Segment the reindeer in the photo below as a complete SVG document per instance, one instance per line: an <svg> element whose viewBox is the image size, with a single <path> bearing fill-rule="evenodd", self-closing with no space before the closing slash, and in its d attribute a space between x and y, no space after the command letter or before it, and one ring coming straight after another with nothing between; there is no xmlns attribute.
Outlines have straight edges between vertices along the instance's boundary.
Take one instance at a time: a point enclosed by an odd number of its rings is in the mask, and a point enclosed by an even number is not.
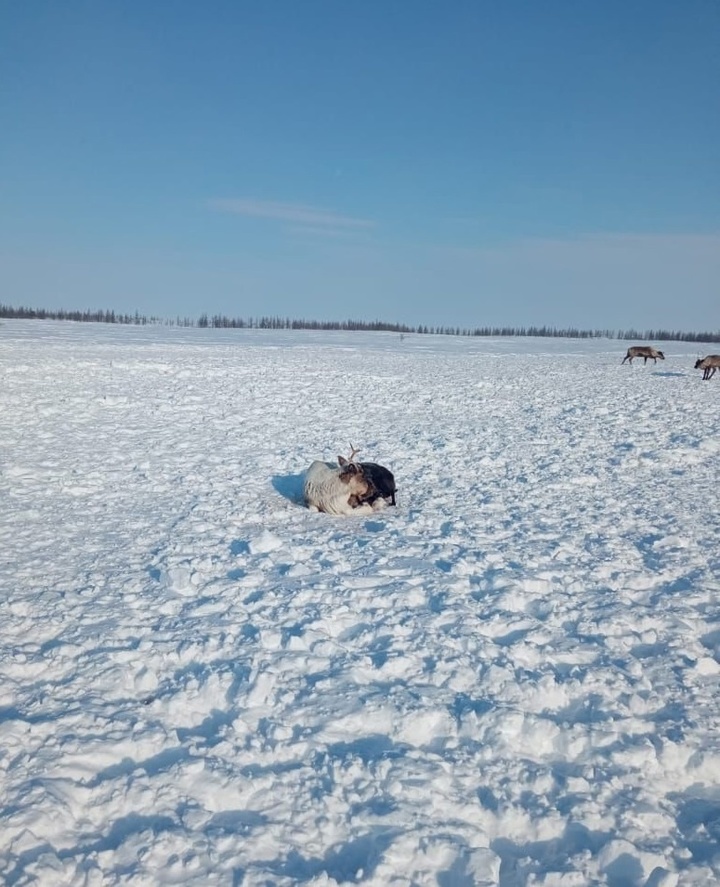
<svg viewBox="0 0 720 887"><path fill-rule="evenodd" d="M309 510L337 515L347 515L353 513L371 513L375 510L371 504L364 501L373 488L364 474L361 466L352 461L358 451L353 448L349 460L338 455L338 467L316 460L310 465L305 474L304 485L304 497Z"/></svg>
<svg viewBox="0 0 720 887"><path fill-rule="evenodd" d="M656 364L658 358L664 361L665 357L663 352L648 346L631 346L627 351L627 353L621 365L628 361L628 359L631 365L634 357L643 357L645 365L647 362L648 358L652 358Z"/></svg>
<svg viewBox="0 0 720 887"><path fill-rule="evenodd" d="M720 355L709 355L704 358L697 360L694 369L703 369L703 380L709 380L715 374L716 370L720 369Z"/></svg>
<svg viewBox="0 0 720 887"><path fill-rule="evenodd" d="M357 463L354 458L360 450L350 444L351 453L348 459L338 455L338 467L322 462L316 461L312 463L305 475L304 493L306 503L311 510L322 511L333 514L348 514L352 513L367 514L380 510L389 504L395 506L396 487L393 474L386 467L370 462Z"/></svg>

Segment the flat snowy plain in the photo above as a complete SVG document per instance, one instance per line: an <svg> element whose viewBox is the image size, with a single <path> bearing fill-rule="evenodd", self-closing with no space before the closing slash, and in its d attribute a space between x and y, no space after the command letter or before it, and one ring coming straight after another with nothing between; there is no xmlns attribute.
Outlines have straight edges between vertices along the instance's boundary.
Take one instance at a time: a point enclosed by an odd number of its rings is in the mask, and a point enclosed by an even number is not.
<svg viewBox="0 0 720 887"><path fill-rule="evenodd" d="M665 343L666 362L620 366L628 343L608 340L482 339L361 333L207 330L5 320L0 326L0 877L5 885L259 885L336 884L544 887L717 885L720 881L720 377L704 383L693 361L718 347ZM396 473L399 506L374 515L343 518L311 513L300 505L302 472L312 460L349 452L349 442Z"/></svg>

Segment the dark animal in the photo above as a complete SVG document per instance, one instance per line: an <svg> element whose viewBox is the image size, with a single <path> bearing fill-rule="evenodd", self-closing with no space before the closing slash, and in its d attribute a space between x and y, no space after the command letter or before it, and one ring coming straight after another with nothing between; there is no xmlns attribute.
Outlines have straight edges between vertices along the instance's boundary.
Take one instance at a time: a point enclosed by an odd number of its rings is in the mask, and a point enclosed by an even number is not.
<svg viewBox="0 0 720 887"><path fill-rule="evenodd" d="M695 369L703 369L703 380L707 380L711 378L720 367L720 355L709 355L704 358L698 360L695 364Z"/></svg>
<svg viewBox="0 0 720 887"><path fill-rule="evenodd" d="M648 358L652 358L656 364L658 358L664 361L665 357L663 352L648 346L631 346L627 351L626 355L622 362L623 365L628 359L631 365L634 357L643 357L645 365L647 362Z"/></svg>
<svg viewBox="0 0 720 887"><path fill-rule="evenodd" d="M370 487L369 491L361 501L372 505L382 498L390 506L396 506L396 486L394 476L390 470L385 467L373 462L361 462L359 464Z"/></svg>

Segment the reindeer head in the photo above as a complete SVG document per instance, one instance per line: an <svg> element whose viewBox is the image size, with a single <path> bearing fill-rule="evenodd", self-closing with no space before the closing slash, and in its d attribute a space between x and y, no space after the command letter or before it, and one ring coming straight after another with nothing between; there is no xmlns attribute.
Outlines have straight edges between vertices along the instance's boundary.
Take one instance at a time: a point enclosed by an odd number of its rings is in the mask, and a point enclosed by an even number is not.
<svg viewBox="0 0 720 887"><path fill-rule="evenodd" d="M350 467L361 470L361 466L354 461L356 454L360 451L359 448L354 448L352 444L350 444L351 451L348 459L340 455L336 458L340 467L346 470Z"/></svg>
<svg viewBox="0 0 720 887"><path fill-rule="evenodd" d="M349 460L342 456L338 456L338 463L341 469L339 478L343 483L348 484L350 493L359 500L366 496L370 490L370 485L363 472L362 465L353 461L355 456L360 451L351 445L351 451Z"/></svg>

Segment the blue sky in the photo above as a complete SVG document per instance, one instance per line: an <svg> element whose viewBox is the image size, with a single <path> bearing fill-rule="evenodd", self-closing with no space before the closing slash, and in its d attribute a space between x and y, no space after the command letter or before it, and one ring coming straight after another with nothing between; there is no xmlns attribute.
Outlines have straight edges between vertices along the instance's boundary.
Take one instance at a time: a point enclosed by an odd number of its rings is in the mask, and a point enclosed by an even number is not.
<svg viewBox="0 0 720 887"><path fill-rule="evenodd" d="M476 0L347 3L340 0L186 2L182 0L128 0L122 3L28 1L0 5L0 302L46 307L106 308L172 317L214 313L245 317L265 314L318 319L356 318L469 327L490 324L714 330L720 326L720 6L715 0L484 2Z"/></svg>

